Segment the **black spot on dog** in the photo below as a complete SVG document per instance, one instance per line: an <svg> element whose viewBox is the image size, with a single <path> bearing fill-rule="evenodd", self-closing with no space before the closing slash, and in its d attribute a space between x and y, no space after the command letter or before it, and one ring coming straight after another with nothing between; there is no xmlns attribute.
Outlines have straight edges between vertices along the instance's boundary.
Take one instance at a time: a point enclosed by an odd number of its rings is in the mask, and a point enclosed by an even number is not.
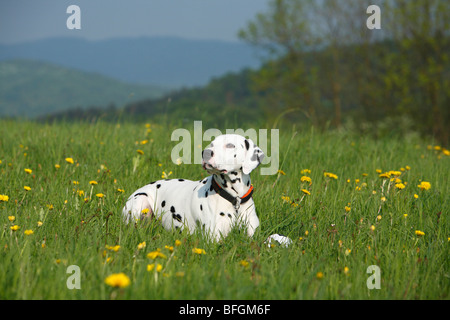
<svg viewBox="0 0 450 320"><path fill-rule="evenodd" d="M241 182L241 179L240 178L236 178L236 179L231 180L232 185L233 184L237 182L237 181Z"/></svg>
<svg viewBox="0 0 450 320"><path fill-rule="evenodd" d="M250 147L249 142L246 138L244 142L245 142L246 151L247 150L249 150L249 145Z"/></svg>
<svg viewBox="0 0 450 320"><path fill-rule="evenodd" d="M200 205L200 210L203 210L203 208L201 204Z"/></svg>
<svg viewBox="0 0 450 320"><path fill-rule="evenodd" d="M207 183L207 179L205 179L205 181L204 179L202 183L205 184Z"/></svg>
<svg viewBox="0 0 450 320"><path fill-rule="evenodd" d="M173 213L175 213L175 209L174 206L171 206L170 211Z"/></svg>
<svg viewBox="0 0 450 320"><path fill-rule="evenodd" d="M181 215L173 213L172 215L173 219L179 221L177 222L182 222L182 218Z"/></svg>
<svg viewBox="0 0 450 320"><path fill-rule="evenodd" d="M157 181L154 181L149 184L153 184Z"/></svg>
<svg viewBox="0 0 450 320"><path fill-rule="evenodd" d="M213 189L213 185L211 183L209 191L212 191Z"/></svg>
<svg viewBox="0 0 450 320"><path fill-rule="evenodd" d="M157 184L156 187L158 190L161 186L161 184Z"/></svg>
<svg viewBox="0 0 450 320"><path fill-rule="evenodd" d="M165 201L162 201L161 206L162 207L166 206L165 205Z"/></svg>
<svg viewBox="0 0 450 320"><path fill-rule="evenodd" d="M250 184L250 179L249 182L248 180L246 185L249 186Z"/></svg>
<svg viewBox="0 0 450 320"><path fill-rule="evenodd" d="M205 197L208 197L208 191L205 192Z"/></svg>
<svg viewBox="0 0 450 320"><path fill-rule="evenodd" d="M220 212L220 215L222 216L226 215L222 212Z"/></svg>
<svg viewBox="0 0 450 320"><path fill-rule="evenodd" d="M181 182L186 180L182 179L178 179L178 181L179 181Z"/></svg>
<svg viewBox="0 0 450 320"><path fill-rule="evenodd" d="M227 214L230 219L232 218L232 215L228 213L229 214Z"/></svg>
<svg viewBox="0 0 450 320"><path fill-rule="evenodd" d="M139 196L148 196L147 193L141 192L143 193L138 193L134 195L135 198Z"/></svg>
<svg viewBox="0 0 450 320"><path fill-rule="evenodd" d="M231 174L233 175L237 175L239 174L235 171L232 171Z"/></svg>

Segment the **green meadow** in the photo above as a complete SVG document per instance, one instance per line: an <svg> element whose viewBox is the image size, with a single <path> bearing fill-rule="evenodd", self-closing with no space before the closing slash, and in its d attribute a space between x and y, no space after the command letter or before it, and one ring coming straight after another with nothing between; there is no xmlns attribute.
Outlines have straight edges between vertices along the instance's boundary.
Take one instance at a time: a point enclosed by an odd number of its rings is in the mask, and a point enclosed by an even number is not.
<svg viewBox="0 0 450 320"><path fill-rule="evenodd" d="M252 172L255 205L261 223L252 239L237 230L220 242L210 242L200 233L168 232L156 221L127 225L122 224L121 211L128 196L138 188L163 177L199 180L207 175L200 165L172 163L171 152L176 143L169 138L176 126L159 123L65 123L43 124L35 122L0 120L0 299L330 299L449 299L450 286L449 253L450 240L449 203L450 152L433 140L423 140L416 135L373 137L357 134L345 129L320 132L311 128L280 127L279 170L276 175L261 175L259 168ZM274 232L292 238L291 246L269 245L264 241ZM370 266L378 266L379 274L370 271ZM373 287L379 279L379 288ZM78 284L80 288L69 288Z"/></svg>

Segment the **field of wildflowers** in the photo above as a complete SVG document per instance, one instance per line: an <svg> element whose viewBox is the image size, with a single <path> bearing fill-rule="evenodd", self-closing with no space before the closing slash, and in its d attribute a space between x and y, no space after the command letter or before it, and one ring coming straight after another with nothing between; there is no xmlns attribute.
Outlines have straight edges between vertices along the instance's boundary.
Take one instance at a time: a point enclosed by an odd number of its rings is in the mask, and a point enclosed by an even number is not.
<svg viewBox="0 0 450 320"><path fill-rule="evenodd" d="M134 226L123 226L120 215L125 199L137 188L157 179L173 177L200 180L208 174L198 165L174 164L169 157L175 142L170 141L171 127L156 124L108 123L47 124L0 120L0 299L448 299L450 290L449 249L450 244L449 193L450 152L432 141L426 142L414 136L385 138L377 140L343 131L320 133L310 130L280 129L280 167L277 175L262 177L257 169L252 175L255 201L261 224L252 239L235 230L223 242L209 243L200 234L168 233L156 222ZM263 243L274 232L290 237L294 242L287 248ZM380 271L380 289L369 289L367 268L376 265ZM70 266L78 266L79 279L71 278ZM79 288L70 288L71 281L78 282Z"/></svg>

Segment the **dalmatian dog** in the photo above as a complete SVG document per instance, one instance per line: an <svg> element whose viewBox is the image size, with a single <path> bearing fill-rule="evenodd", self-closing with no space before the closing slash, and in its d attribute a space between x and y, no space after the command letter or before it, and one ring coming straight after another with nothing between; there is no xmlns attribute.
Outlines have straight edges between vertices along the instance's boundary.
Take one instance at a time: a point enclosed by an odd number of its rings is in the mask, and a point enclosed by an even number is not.
<svg viewBox="0 0 450 320"><path fill-rule="evenodd" d="M251 171L258 167L264 157L263 151L251 140L235 134L217 136L202 153L202 167L211 175L199 181L193 181L182 179L169 179L155 181L135 191L128 199L123 209L123 217L126 224L141 219L159 218L166 230L179 230L188 229L192 234L198 227L214 240L217 241L227 236L233 227L238 226L245 229L248 236L252 236L259 224L252 195L253 191L250 176Z"/></svg>

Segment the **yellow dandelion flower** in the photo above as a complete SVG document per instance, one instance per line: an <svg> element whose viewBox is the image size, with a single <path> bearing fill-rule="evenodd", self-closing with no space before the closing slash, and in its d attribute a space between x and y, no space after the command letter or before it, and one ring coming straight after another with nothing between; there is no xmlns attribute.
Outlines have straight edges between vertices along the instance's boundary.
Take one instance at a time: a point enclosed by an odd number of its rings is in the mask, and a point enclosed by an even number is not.
<svg viewBox="0 0 450 320"><path fill-rule="evenodd" d="M115 273L117 274L112 274L108 276L105 280L105 283L110 286L112 287L119 288L124 288L130 285L130 281L131 282L129 277L123 273Z"/></svg>
<svg viewBox="0 0 450 320"><path fill-rule="evenodd" d="M181 245L181 241L179 240L175 240L175 246L180 246Z"/></svg>
<svg viewBox="0 0 450 320"><path fill-rule="evenodd" d="M174 247L173 246L165 245L165 249L167 249L171 252L173 252L174 251Z"/></svg>
<svg viewBox="0 0 450 320"><path fill-rule="evenodd" d="M88 184L92 185L96 185L99 183L97 181L93 180L88 182L90 183Z"/></svg>
<svg viewBox="0 0 450 320"><path fill-rule="evenodd" d="M33 173L32 172L32 169L29 169L28 168L24 169L25 172L29 174Z"/></svg>
<svg viewBox="0 0 450 320"><path fill-rule="evenodd" d="M15 216L8 216L8 220L11 222L15 221L16 217L15 219Z"/></svg>
<svg viewBox="0 0 450 320"><path fill-rule="evenodd" d="M299 172L304 175L305 174L310 174L311 172L311 170L309 169L304 169Z"/></svg>
<svg viewBox="0 0 450 320"><path fill-rule="evenodd" d="M387 201L386 197L383 196L383 198L382 196L380 200L383 202L386 202Z"/></svg>
<svg viewBox="0 0 450 320"><path fill-rule="evenodd" d="M417 186L422 190L429 190L431 188L431 184L429 182L423 181Z"/></svg>
<svg viewBox="0 0 450 320"><path fill-rule="evenodd" d="M16 225L14 225L9 228L13 231L16 231L20 229L20 226Z"/></svg>
<svg viewBox="0 0 450 320"><path fill-rule="evenodd" d="M28 236L28 235L32 235L34 233L33 230L29 229L30 230L26 230L25 229L24 234Z"/></svg>
<svg viewBox="0 0 450 320"><path fill-rule="evenodd" d="M306 182L310 184L312 184L312 180L311 178L306 176L302 176L300 180L302 182Z"/></svg>
<svg viewBox="0 0 450 320"><path fill-rule="evenodd" d="M123 193L126 191L123 189L118 188L117 191L118 192Z"/></svg>
<svg viewBox="0 0 450 320"><path fill-rule="evenodd" d="M1 195L0 193L0 202L3 202L1 201L5 202L9 201L9 196L5 195Z"/></svg>
<svg viewBox="0 0 450 320"><path fill-rule="evenodd" d="M200 255L202 254L206 254L205 250L203 249L198 248L194 248L193 247L192 252Z"/></svg>
<svg viewBox="0 0 450 320"><path fill-rule="evenodd" d="M345 206L345 210L346 212L350 212L351 211L351 207L347 206Z"/></svg>
<svg viewBox="0 0 450 320"><path fill-rule="evenodd" d="M405 184L401 183L397 183L396 185L395 183L395 187L400 190L404 189L405 188Z"/></svg>
<svg viewBox="0 0 450 320"><path fill-rule="evenodd" d="M120 245L111 246L107 245L106 244L105 248L111 251L118 252L121 247Z"/></svg>
<svg viewBox="0 0 450 320"><path fill-rule="evenodd" d="M245 260L241 260L239 263L240 265L244 267L244 268L249 266L249 262Z"/></svg>
<svg viewBox="0 0 450 320"><path fill-rule="evenodd" d="M316 274L316 278L320 280L321 279L325 276L324 275L322 272L317 272Z"/></svg>
<svg viewBox="0 0 450 320"><path fill-rule="evenodd" d="M382 218L381 214L380 216L379 214L377 217L377 220L381 220Z"/></svg>
<svg viewBox="0 0 450 320"><path fill-rule="evenodd" d="M379 174L379 178L385 178L389 179L390 178L390 174L388 172L384 172L386 173Z"/></svg>
<svg viewBox="0 0 450 320"><path fill-rule="evenodd" d="M137 250L141 250L146 247L146 242L145 241L143 242L138 244L137 248L139 249Z"/></svg>
<svg viewBox="0 0 450 320"><path fill-rule="evenodd" d="M311 194L308 190L304 189L301 189L301 190L304 194L309 195Z"/></svg>
<svg viewBox="0 0 450 320"><path fill-rule="evenodd" d="M144 155L144 151L143 151L139 149L137 151L138 154L143 155Z"/></svg>
<svg viewBox="0 0 450 320"><path fill-rule="evenodd" d="M346 265L346 267L344 267L344 274L347 274L345 275L349 274L349 269Z"/></svg>
<svg viewBox="0 0 450 320"><path fill-rule="evenodd" d="M373 231L375 230L375 226L373 225L369 228Z"/></svg>
<svg viewBox="0 0 450 320"><path fill-rule="evenodd" d="M141 214L146 214L150 211L149 208L144 208L141 212Z"/></svg>
<svg viewBox="0 0 450 320"><path fill-rule="evenodd" d="M38 227L40 227L44 224L43 223L42 221L38 221L37 224Z"/></svg>
<svg viewBox="0 0 450 320"><path fill-rule="evenodd" d="M167 173L164 171L163 170L162 177L164 179L168 179L169 177L172 173L172 171L171 171L168 173Z"/></svg>
<svg viewBox="0 0 450 320"><path fill-rule="evenodd" d="M286 175L286 173L282 170L281 169L277 171L277 173L282 175Z"/></svg>
<svg viewBox="0 0 450 320"><path fill-rule="evenodd" d="M420 197L416 194L414 194L414 198L417 199Z"/></svg>
<svg viewBox="0 0 450 320"><path fill-rule="evenodd" d="M158 249L147 254L147 257L150 259L155 259L159 257L165 259L168 257L165 254L161 253L159 247Z"/></svg>
<svg viewBox="0 0 450 320"><path fill-rule="evenodd" d="M338 176L337 175L330 172L324 172L324 177L332 178L333 179L337 180L338 178Z"/></svg>
<svg viewBox="0 0 450 320"><path fill-rule="evenodd" d="M57 170L58 168L59 170L60 166L59 164L55 164L54 166Z"/></svg>
<svg viewBox="0 0 450 320"><path fill-rule="evenodd" d="M106 196L102 193L98 193L97 192L96 197L101 198L105 197Z"/></svg>
<svg viewBox="0 0 450 320"><path fill-rule="evenodd" d="M29 191L31 190L31 187L27 186L24 186L24 190Z"/></svg>
<svg viewBox="0 0 450 320"><path fill-rule="evenodd" d="M65 158L65 161L70 164L73 164L74 162L73 158L67 157L69 158Z"/></svg>
<svg viewBox="0 0 450 320"><path fill-rule="evenodd" d="M424 236L425 234L423 231L417 230L416 229L415 234L418 236Z"/></svg>

